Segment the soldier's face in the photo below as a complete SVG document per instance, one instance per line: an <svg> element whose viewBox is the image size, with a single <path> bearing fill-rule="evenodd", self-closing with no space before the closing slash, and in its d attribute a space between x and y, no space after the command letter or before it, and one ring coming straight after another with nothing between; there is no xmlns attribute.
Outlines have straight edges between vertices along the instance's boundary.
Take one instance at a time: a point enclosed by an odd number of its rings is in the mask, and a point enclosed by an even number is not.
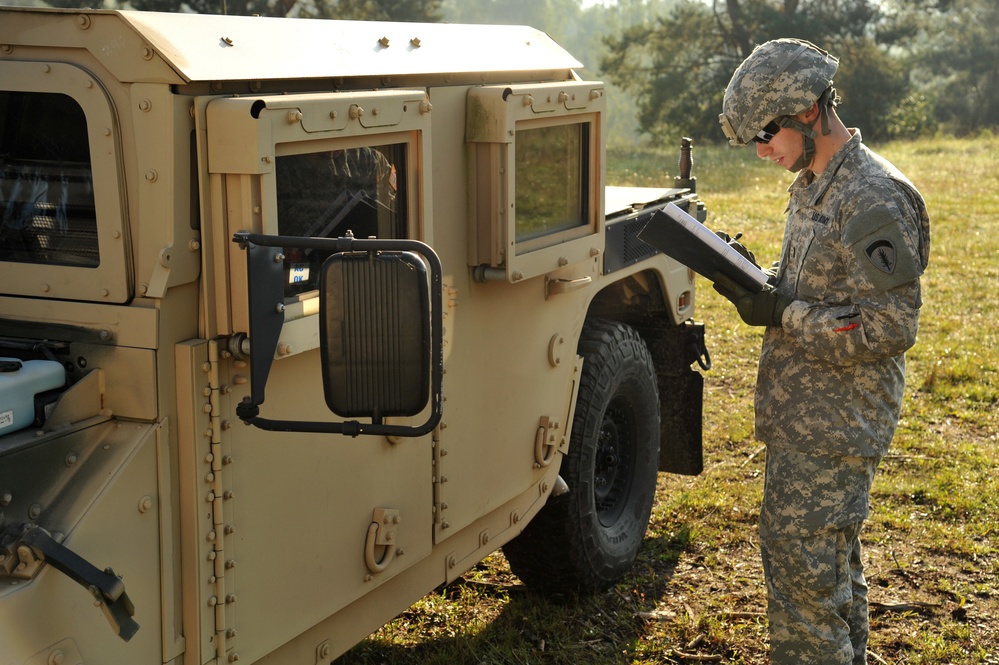
<svg viewBox="0 0 999 665"><path fill-rule="evenodd" d="M802 134L791 129L783 128L773 136L768 143L755 143L758 156L762 159L769 160L789 170L791 166L797 162L804 149Z"/></svg>

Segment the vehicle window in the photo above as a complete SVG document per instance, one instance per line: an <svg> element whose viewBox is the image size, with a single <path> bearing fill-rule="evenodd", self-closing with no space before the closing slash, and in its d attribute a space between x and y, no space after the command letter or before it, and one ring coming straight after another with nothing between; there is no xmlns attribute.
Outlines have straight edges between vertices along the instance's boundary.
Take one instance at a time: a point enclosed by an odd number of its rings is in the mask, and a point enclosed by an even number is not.
<svg viewBox="0 0 999 665"><path fill-rule="evenodd" d="M56 93L0 91L0 261L84 267L97 267L100 263L91 163L85 114L79 104L69 96Z"/></svg>
<svg viewBox="0 0 999 665"><path fill-rule="evenodd" d="M406 158L406 144L392 144L280 156L276 160L278 231L280 235L336 238L350 234L358 238L376 237L393 238L405 237L407 225ZM319 251L285 248L286 289L284 294L289 297L315 289L320 265L328 256Z"/></svg>
<svg viewBox="0 0 999 665"><path fill-rule="evenodd" d="M516 241L520 242L588 224L586 180L588 174L587 159L588 149L586 133L588 128L587 124L564 124L555 126L518 130L515 163L517 177L515 202L516 208Z"/></svg>

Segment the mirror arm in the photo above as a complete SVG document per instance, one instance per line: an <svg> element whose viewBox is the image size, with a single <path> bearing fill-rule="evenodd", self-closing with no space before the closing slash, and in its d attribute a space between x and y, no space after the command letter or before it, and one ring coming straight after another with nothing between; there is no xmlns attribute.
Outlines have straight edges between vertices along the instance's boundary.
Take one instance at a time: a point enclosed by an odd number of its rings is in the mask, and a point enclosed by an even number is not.
<svg viewBox="0 0 999 665"><path fill-rule="evenodd" d="M433 249L424 243L414 240L357 239L352 237L330 238L316 238L292 236L274 236L238 231L232 239L247 252L247 268L250 327L250 392L236 408L237 416L246 423L269 431L292 431L316 433L339 433L354 437L361 435L376 435L410 437L421 436L433 430L442 418L443 347L443 325L442 264ZM259 406L264 402L264 390L284 320L283 291L283 252L285 247L320 250L333 253L350 252L415 252L425 260L430 270L431 328L431 414L426 422L415 427L377 423L273 420L259 416Z"/></svg>

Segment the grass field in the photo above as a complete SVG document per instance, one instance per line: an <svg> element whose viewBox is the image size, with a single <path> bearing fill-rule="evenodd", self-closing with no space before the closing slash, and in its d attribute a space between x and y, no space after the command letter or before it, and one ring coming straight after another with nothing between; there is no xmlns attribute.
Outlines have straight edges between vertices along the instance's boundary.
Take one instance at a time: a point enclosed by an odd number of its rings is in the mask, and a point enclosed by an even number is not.
<svg viewBox="0 0 999 665"><path fill-rule="evenodd" d="M872 514L863 535L873 617L868 663L999 664L999 473L999 159L999 140L984 136L974 140L939 139L874 146L908 175L926 197L932 220L931 266L923 279L924 299L918 344L908 353L907 399L891 453L882 465L872 493ZM454 584L429 595L342 658L342 663L553 664L600 663L767 663L765 601L756 530L765 450L753 437L752 396L761 331L741 324L731 306L703 284L698 292L698 318L706 322L713 367L705 376L705 472L694 479L660 474L657 502L643 548L631 574L612 590L599 596L552 598L533 593L512 576L498 552ZM741 233L762 264L778 257L789 173L756 159L754 151L695 147L695 172L712 228ZM608 182L659 187L671 181L677 158L673 147L663 150L608 151Z"/></svg>

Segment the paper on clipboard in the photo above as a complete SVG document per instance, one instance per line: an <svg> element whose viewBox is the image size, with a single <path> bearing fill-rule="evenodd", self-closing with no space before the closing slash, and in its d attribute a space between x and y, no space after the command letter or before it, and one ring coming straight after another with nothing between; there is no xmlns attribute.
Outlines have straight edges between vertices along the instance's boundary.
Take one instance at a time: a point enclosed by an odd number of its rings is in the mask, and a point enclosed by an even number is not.
<svg viewBox="0 0 999 665"><path fill-rule="evenodd" d="M767 282L768 276L708 228L673 203L669 203L663 208L655 212L648 223L638 234L638 238L687 266L710 280L716 272L721 272L752 292L760 292Z"/></svg>

